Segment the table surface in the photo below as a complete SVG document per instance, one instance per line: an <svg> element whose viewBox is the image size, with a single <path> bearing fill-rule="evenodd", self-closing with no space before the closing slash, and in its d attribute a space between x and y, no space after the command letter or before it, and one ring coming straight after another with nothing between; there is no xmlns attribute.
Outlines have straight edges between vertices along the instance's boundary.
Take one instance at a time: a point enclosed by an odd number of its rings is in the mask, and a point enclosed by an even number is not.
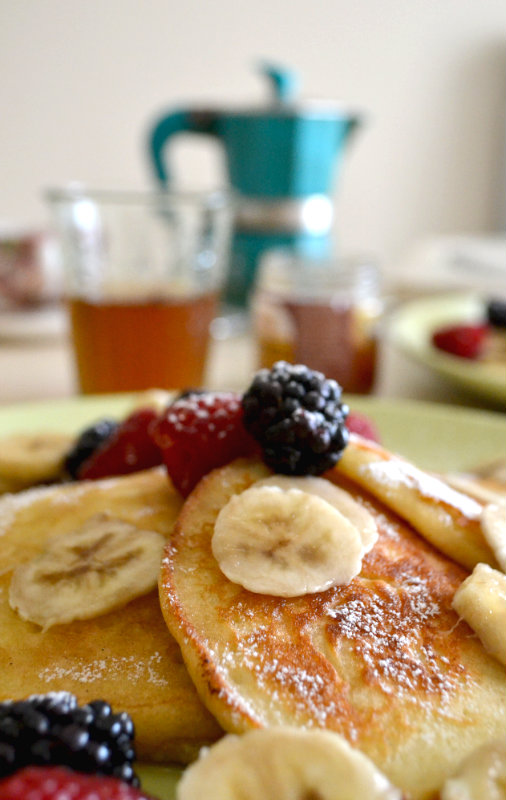
<svg viewBox="0 0 506 800"><path fill-rule="evenodd" d="M20 402L69 397L77 394L70 344L67 335L16 337L2 336L0 330L0 406L16 404ZM429 369L405 356L385 333L380 339L378 377L373 395L384 398L407 398L493 410L502 410L448 383ZM257 369L256 349L251 335L247 332L224 339L212 341L205 384L208 388L217 390L228 389L241 390L250 383L252 373Z"/></svg>

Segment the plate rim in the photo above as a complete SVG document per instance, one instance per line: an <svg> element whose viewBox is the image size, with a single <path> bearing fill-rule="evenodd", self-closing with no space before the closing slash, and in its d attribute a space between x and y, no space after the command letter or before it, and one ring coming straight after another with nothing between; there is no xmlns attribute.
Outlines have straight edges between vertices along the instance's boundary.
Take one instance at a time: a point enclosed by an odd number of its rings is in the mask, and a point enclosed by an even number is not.
<svg viewBox="0 0 506 800"><path fill-rule="evenodd" d="M474 395L490 401L502 408L506 408L506 365L493 365L462 359L443 352L439 352L430 346L429 333L440 323L462 320L462 314L469 321L479 319L479 311L483 304L483 296L475 292L453 292L417 298L406 302L393 311L388 324L387 338L406 355L447 380ZM432 312L435 316L433 325L426 318Z"/></svg>

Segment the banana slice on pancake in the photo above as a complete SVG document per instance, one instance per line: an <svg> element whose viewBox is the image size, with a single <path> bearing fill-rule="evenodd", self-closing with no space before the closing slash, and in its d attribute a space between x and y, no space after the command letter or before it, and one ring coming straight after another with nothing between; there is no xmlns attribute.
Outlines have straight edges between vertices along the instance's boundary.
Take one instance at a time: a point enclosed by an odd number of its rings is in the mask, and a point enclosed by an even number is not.
<svg viewBox="0 0 506 800"><path fill-rule="evenodd" d="M369 800L401 800L401 794L364 754L350 746L342 736L324 731L311 731L287 727L273 727L269 729L252 731L241 736L227 736L204 753L184 774L177 791L177 800L238 800L303 800L355 800L362 798Z"/></svg>
<svg viewBox="0 0 506 800"><path fill-rule="evenodd" d="M313 594L279 597L246 590L226 577L213 553L212 542L218 515L234 497L241 497L271 475L260 461L243 459L207 474L186 500L163 559L159 584L160 605L169 630L178 642L189 673L202 700L226 732L243 734L252 729L286 725L302 729L322 729L337 733L370 758L394 785L416 800L431 799L460 761L479 745L502 734L506 720L506 676L501 665L459 619L452 607L453 596L469 573L427 543L404 519L334 470L327 474L373 515L379 534L376 544L363 558L361 572L349 582Z"/></svg>
<svg viewBox="0 0 506 800"><path fill-rule="evenodd" d="M323 591L331 586L349 583L360 571L364 551L359 531L340 511L321 497L295 488L283 489L275 485L256 485L240 494L235 495L221 510L216 520L212 542L213 553L225 575L231 580L254 592L284 597L296 596Z"/></svg>
<svg viewBox="0 0 506 800"><path fill-rule="evenodd" d="M266 486L277 486L282 489L297 489L320 497L332 505L346 517L357 529L360 535L365 554L371 550L378 538L378 530L375 520L365 507L354 500L350 493L331 483L323 478L311 476L289 476L276 474L255 483L255 487Z"/></svg>
<svg viewBox="0 0 506 800"><path fill-rule="evenodd" d="M506 573L506 500L499 500L487 504L482 511L481 520L482 529L486 540L494 553L501 570Z"/></svg>
<svg viewBox="0 0 506 800"><path fill-rule="evenodd" d="M446 781L440 793L441 800L506 800L506 740L504 739L495 740L474 751L460 766L454 776Z"/></svg>
<svg viewBox="0 0 506 800"><path fill-rule="evenodd" d="M56 432L42 432L40 433L18 433L3 437L0 441L0 485L3 483L16 491L35 484L48 482L56 480L62 475L64 458L73 440L72 436Z"/></svg>
<svg viewBox="0 0 506 800"><path fill-rule="evenodd" d="M453 601L453 606L459 615L469 624L479 637L487 651L494 655L502 663L506 665L506 574L491 568L485 564L477 564L472 573L461 585L455 594Z"/></svg>
<svg viewBox="0 0 506 800"><path fill-rule="evenodd" d="M76 620L91 619L122 606L131 600L148 593L156 586L165 537L155 531L143 530L120 519L102 513L92 517L80 528L50 540L44 551L14 571L9 590L9 604L24 619L38 624L45 630L56 624L64 624Z"/></svg>
<svg viewBox="0 0 506 800"><path fill-rule="evenodd" d="M340 460L334 469L326 475L333 481L333 474L341 474L364 488L407 521L437 549L470 570L481 561L497 569L497 560L483 533L481 522L483 504L471 497L452 488L442 480L419 469L409 462L370 441L352 434Z"/></svg>

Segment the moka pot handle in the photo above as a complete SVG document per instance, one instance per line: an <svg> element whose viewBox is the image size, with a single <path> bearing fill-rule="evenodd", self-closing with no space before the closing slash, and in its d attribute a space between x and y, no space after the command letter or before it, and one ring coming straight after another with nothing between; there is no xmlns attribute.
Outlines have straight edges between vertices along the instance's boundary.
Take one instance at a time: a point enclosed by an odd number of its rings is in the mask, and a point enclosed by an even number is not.
<svg viewBox="0 0 506 800"><path fill-rule="evenodd" d="M170 178L170 170L166 167L165 148L169 139L177 134L188 133L197 133L217 136L217 123L218 116L216 112L208 110L185 110L181 109L174 111L158 120L151 129L148 139L148 152L156 177L163 185L167 184Z"/></svg>

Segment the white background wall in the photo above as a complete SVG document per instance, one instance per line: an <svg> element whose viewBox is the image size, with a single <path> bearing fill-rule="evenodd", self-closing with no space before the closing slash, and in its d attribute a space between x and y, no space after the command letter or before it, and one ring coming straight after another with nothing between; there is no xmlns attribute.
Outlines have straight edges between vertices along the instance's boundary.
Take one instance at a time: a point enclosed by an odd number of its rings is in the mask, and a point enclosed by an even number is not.
<svg viewBox="0 0 506 800"><path fill-rule="evenodd" d="M267 90L254 70L259 57L276 60L299 69L303 95L332 98L365 110L369 121L349 152L337 197L339 231L347 249L377 253L388 263L418 239L434 234L485 233L500 230L504 221L506 65L506 0L216 0L0 0L0 219L36 223L47 218L42 196L43 187L78 180L100 187L143 187L150 178L142 138L153 115L180 102L247 103L264 99ZM177 145L178 180L186 186L207 186L221 179L220 153L210 145Z"/></svg>

